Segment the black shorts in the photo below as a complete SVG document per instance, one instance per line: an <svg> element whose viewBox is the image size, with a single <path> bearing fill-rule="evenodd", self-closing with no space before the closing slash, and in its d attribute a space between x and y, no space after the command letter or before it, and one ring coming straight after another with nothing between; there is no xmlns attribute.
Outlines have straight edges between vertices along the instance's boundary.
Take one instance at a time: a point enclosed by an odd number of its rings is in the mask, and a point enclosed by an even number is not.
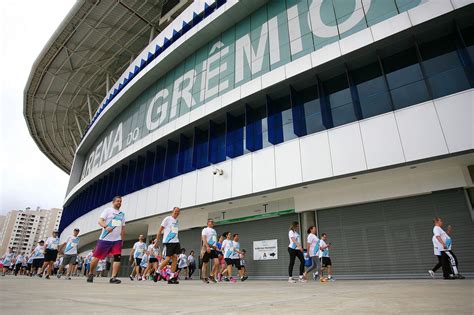
<svg viewBox="0 0 474 315"><path fill-rule="evenodd" d="M32 267L33 264L32 263L28 263L26 268L28 268L26 270L30 271Z"/></svg>
<svg viewBox="0 0 474 315"><path fill-rule="evenodd" d="M211 250L209 254L207 251L204 252L202 260L203 263L207 263L211 260L209 259L217 259L218 257L218 252L216 250L212 249Z"/></svg>
<svg viewBox="0 0 474 315"><path fill-rule="evenodd" d="M33 263L32 264L33 268L41 268L45 260L43 259L33 259Z"/></svg>
<svg viewBox="0 0 474 315"><path fill-rule="evenodd" d="M149 258L149 262L150 264L155 263L159 262L158 261L158 259L156 258Z"/></svg>
<svg viewBox="0 0 474 315"><path fill-rule="evenodd" d="M330 257L322 257L322 267L325 267L332 266L331 260Z"/></svg>
<svg viewBox="0 0 474 315"><path fill-rule="evenodd" d="M235 266L239 271L242 267L240 263L240 259L238 259L226 258L225 261L227 265L234 266Z"/></svg>
<svg viewBox="0 0 474 315"><path fill-rule="evenodd" d="M135 264L136 266L140 266L142 259L142 258L135 257Z"/></svg>
<svg viewBox="0 0 474 315"><path fill-rule="evenodd" d="M58 250L46 249L45 253L44 257L45 255L44 261L48 262L53 261L53 262L56 261L58 253Z"/></svg>
<svg viewBox="0 0 474 315"><path fill-rule="evenodd" d="M56 260L58 257L58 251L54 249L46 249L46 251L44 253L44 261L56 261Z"/></svg>
<svg viewBox="0 0 474 315"><path fill-rule="evenodd" d="M177 255L181 252L180 243L164 243L165 251L165 256L168 257L175 255Z"/></svg>

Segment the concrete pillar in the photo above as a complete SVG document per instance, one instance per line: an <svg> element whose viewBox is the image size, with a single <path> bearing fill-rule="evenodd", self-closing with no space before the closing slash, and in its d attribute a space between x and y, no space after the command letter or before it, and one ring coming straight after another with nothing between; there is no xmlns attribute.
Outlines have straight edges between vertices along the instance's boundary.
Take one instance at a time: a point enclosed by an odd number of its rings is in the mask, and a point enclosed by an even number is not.
<svg viewBox="0 0 474 315"><path fill-rule="evenodd" d="M300 219L301 237L304 248L306 248L307 242L306 244L307 236L307 230L310 226L315 225L316 225L315 218L315 212L313 211L308 211L300 213Z"/></svg>

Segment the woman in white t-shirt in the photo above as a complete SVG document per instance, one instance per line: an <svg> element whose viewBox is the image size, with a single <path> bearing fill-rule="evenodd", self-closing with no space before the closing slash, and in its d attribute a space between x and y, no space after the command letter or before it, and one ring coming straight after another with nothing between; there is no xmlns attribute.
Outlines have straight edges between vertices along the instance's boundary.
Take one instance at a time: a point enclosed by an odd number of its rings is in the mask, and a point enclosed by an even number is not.
<svg viewBox="0 0 474 315"><path fill-rule="evenodd" d="M182 251L181 252L178 256L178 271L181 272L181 270L184 270L185 274L185 280L188 280L188 262L186 254L186 250L184 248L180 250Z"/></svg>
<svg viewBox="0 0 474 315"><path fill-rule="evenodd" d="M321 261L319 257L320 248L320 241L316 234L317 232L316 226L310 226L307 231L308 235L307 240L307 253L311 260L312 264L306 271L303 275L307 279L307 274L313 271L313 279L316 280L316 277L321 274Z"/></svg>
<svg viewBox="0 0 474 315"><path fill-rule="evenodd" d="M189 256L187 257L188 261L188 280L191 280L192 278L192 274L195 272L196 268L196 264L194 255L194 251L192 250L191 249Z"/></svg>
<svg viewBox="0 0 474 315"><path fill-rule="evenodd" d="M306 282L306 281L303 275L304 271L304 260L303 249L301 245L301 238L299 232L299 223L295 221L290 225L289 234L288 232L289 239L289 243L288 250L290 257L290 261L288 270L289 276L288 283L296 283L296 281L292 276L293 268L295 263L295 259L298 258L300 262L299 271L299 276L298 281L301 282Z"/></svg>

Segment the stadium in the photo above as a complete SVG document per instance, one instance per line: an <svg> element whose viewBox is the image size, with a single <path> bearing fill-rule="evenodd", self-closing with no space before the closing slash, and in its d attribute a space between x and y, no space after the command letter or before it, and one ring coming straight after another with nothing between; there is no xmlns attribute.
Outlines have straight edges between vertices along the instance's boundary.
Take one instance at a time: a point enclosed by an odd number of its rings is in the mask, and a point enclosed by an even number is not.
<svg viewBox="0 0 474 315"><path fill-rule="evenodd" d="M432 219L437 215L454 228L453 241L463 274L474 274L474 41L474 4L468 0L173 0L78 0L36 59L24 90L24 116L30 133L40 150L56 165L70 175L60 227L61 238L68 237L77 226L81 231L80 253L91 251L99 234L98 216L116 194L122 196L127 221L121 275L129 273L128 253L140 233L153 240L162 219L176 206L181 207L179 239L182 247L199 253L200 233L208 217L215 219L217 232L231 231L240 234L242 248L246 248L249 276L256 278L284 278L288 267L288 227L292 221L300 221L302 236L311 224L329 235L335 276L349 278L426 277L428 268L436 262L432 246ZM259 256L266 243L272 255Z"/></svg>

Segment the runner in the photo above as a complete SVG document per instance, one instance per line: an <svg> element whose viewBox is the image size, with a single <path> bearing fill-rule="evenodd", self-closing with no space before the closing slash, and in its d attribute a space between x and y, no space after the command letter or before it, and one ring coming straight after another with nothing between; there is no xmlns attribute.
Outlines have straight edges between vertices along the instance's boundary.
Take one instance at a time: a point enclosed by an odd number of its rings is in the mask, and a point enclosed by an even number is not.
<svg viewBox="0 0 474 315"><path fill-rule="evenodd" d="M5 276L8 271L12 265L15 254L14 254L12 249L10 246L7 250L7 251L2 258L3 269L2 272L2 276Z"/></svg>
<svg viewBox="0 0 474 315"><path fill-rule="evenodd" d="M189 280L192 280L192 276L196 269L196 264L194 255L194 251L192 250L191 250L189 255L187 259L188 259L188 268L189 272L188 277Z"/></svg>
<svg viewBox="0 0 474 315"><path fill-rule="evenodd" d="M64 255L63 255L59 270L57 274L58 279L60 278L63 272L66 265L70 265L69 266L66 277L67 280L71 280L71 276L74 271L74 265L77 259L77 248L79 243L79 239L78 235L80 230L76 227L73 231L73 235L69 236L64 243L60 245L59 250L63 251Z"/></svg>
<svg viewBox="0 0 474 315"><path fill-rule="evenodd" d="M157 282L159 274L158 268L160 257L160 247L155 247L155 243L158 243L157 240L153 240L148 247L146 252L148 261L146 269L143 271L142 276L140 280L148 280L149 275L153 274L153 279L156 283Z"/></svg>
<svg viewBox="0 0 474 315"><path fill-rule="evenodd" d="M303 249L301 243L300 235L298 232L299 226L298 222L294 221L291 225L288 233L289 237L289 243L288 250L290 257L290 261L288 270L289 276L288 283L296 283L292 276L294 264L297 257L300 261L299 276L298 282L306 282L303 276L304 270L304 260Z"/></svg>
<svg viewBox="0 0 474 315"><path fill-rule="evenodd" d="M100 260L104 260L107 256L112 255L114 256L114 260L112 268L112 276L109 282L115 284L122 283L117 277L120 269L120 264L123 241L125 238L125 214L120 209L122 202L122 197L118 196L113 198L112 205L114 207L105 209L100 216L99 224L102 228L102 232L97 243L94 251L92 255L93 257L90 266L90 270L86 281L92 283L93 281L97 265Z"/></svg>
<svg viewBox="0 0 474 315"><path fill-rule="evenodd" d="M318 275L321 270L321 261L319 257L320 251L320 241L316 234L317 232L315 226L310 226L307 231L308 235L307 242L307 252L311 260L312 264L303 274L304 278L307 279L307 274L312 271L316 271L312 275L313 279L316 280Z"/></svg>
<svg viewBox="0 0 474 315"><path fill-rule="evenodd" d="M141 274L141 266L140 268L142 258L145 253L147 248L144 235L140 235L138 241L134 244L129 256L130 258L130 262L135 265L134 266L131 275L129 276L130 280L134 281L134 277ZM138 279L140 279L140 276L138 276Z"/></svg>
<svg viewBox="0 0 474 315"><path fill-rule="evenodd" d="M231 258L232 258L234 266L238 269L239 277L240 281L244 281L248 278L245 273L245 250L240 251L240 242L239 244L240 237L237 233L233 235L233 250Z"/></svg>
<svg viewBox="0 0 474 315"><path fill-rule="evenodd" d="M185 272L185 280L188 280L188 263L186 254L186 250L183 248L182 250L181 248L181 253L178 257L178 270L180 273L183 269Z"/></svg>
<svg viewBox="0 0 474 315"><path fill-rule="evenodd" d="M245 281L248 277L247 275L246 264L246 258L245 260L246 250L244 249L242 249L240 254L239 255L241 270L241 281Z"/></svg>
<svg viewBox="0 0 474 315"><path fill-rule="evenodd" d="M201 234L202 244L201 254L202 258L202 281L209 284L209 280L217 284L216 276L219 269L219 264L217 244L217 234L214 228L214 223L213 219L208 219L207 223L207 227L203 229ZM212 271L207 279L208 266L211 259L213 260L213 264Z"/></svg>
<svg viewBox="0 0 474 315"><path fill-rule="evenodd" d="M49 279L53 272L54 266L54 262L56 261L58 254L59 241L60 242L58 235L60 234L56 231L52 231L52 236L47 238L45 245L46 248L44 256L44 262L42 268L42 272L46 271L46 267L47 269L47 274L45 278L45 279Z"/></svg>
<svg viewBox="0 0 474 315"><path fill-rule="evenodd" d="M43 277L40 271L42 266L44 262L44 253L45 249L44 242L42 239L38 244L33 251L31 255L33 259L32 267L32 271L31 275L35 274L39 276L39 277Z"/></svg>
<svg viewBox="0 0 474 315"><path fill-rule="evenodd" d="M88 276L90 270L90 266L92 259L92 254L95 249L94 247L92 250L92 251L87 254L84 260L84 276Z"/></svg>
<svg viewBox="0 0 474 315"><path fill-rule="evenodd" d="M222 281L223 274L227 272L225 258L224 259L224 254L222 248L223 241L225 240L225 236L224 235L220 235L217 244L218 253L219 265L219 269L217 277L218 282Z"/></svg>
<svg viewBox="0 0 474 315"><path fill-rule="evenodd" d="M237 281L232 277L232 269L233 261L232 256L234 248L231 232L224 232L223 236L224 236L225 239L222 243L222 250L224 258L226 265L226 276L223 277L224 281L228 281L235 282ZM240 263L239 265L239 270L240 268Z"/></svg>
<svg viewBox="0 0 474 315"><path fill-rule="evenodd" d="M441 253L441 261L443 272L443 277L445 280L464 279L464 277L459 274L457 266L457 259L451 250L452 248L452 240L450 236L442 229L444 223L441 218L435 217L433 221L434 225L433 231L434 237L434 245L435 249Z"/></svg>
<svg viewBox="0 0 474 315"><path fill-rule="evenodd" d="M141 281L144 275L144 271L147 270L148 266L149 257L148 257L147 253L145 253L142 258L140 262L140 266L141 272L142 273L138 274L138 280Z"/></svg>
<svg viewBox="0 0 474 315"><path fill-rule="evenodd" d="M163 249L165 252L164 254L166 258L163 260L159 266L160 274L161 272L162 277L166 277L166 268L171 258L172 262L170 273L170 279L168 280L168 284L178 284L179 282L177 279L177 274L175 274L177 270L177 256L180 252L180 245L178 236L179 228L179 222L177 219L180 213L180 208L174 207L171 215L164 218L157 234L156 239L154 246L158 248L159 241L163 232Z"/></svg>
<svg viewBox="0 0 474 315"><path fill-rule="evenodd" d="M27 256L25 256L22 263L21 273L19 274L23 275L27 275L28 269L28 267L29 263L28 265L29 257Z"/></svg>
<svg viewBox="0 0 474 315"><path fill-rule="evenodd" d="M21 276L21 271L23 263L25 258L24 253L20 253L16 258L15 262L14 275L17 276L19 272L20 274Z"/></svg>
<svg viewBox="0 0 474 315"><path fill-rule="evenodd" d="M326 233L322 233L321 235L320 246L320 255L319 255L321 259L321 274L320 276L321 282L330 281L334 281L333 277L332 276L332 264L331 260L329 256L329 248L331 247L331 243L327 243L327 238L328 238ZM324 277L323 274L323 270L324 270L327 269L328 273L327 281Z"/></svg>

